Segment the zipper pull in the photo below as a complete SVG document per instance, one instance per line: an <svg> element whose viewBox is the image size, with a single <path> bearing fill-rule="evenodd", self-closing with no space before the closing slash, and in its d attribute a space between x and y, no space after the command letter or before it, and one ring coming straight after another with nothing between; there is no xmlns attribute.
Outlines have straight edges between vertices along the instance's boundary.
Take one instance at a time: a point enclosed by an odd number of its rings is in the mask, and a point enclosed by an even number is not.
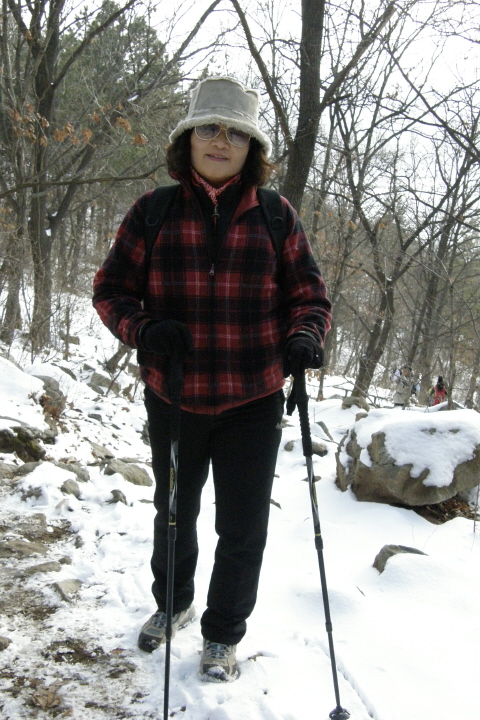
<svg viewBox="0 0 480 720"><path fill-rule="evenodd" d="M212 263L209 273L210 276L214 276L215 272L214 263Z"/></svg>
<svg viewBox="0 0 480 720"><path fill-rule="evenodd" d="M217 218L219 218L218 206L216 204L214 207L213 217L214 221L214 226L216 227L217 222Z"/></svg>

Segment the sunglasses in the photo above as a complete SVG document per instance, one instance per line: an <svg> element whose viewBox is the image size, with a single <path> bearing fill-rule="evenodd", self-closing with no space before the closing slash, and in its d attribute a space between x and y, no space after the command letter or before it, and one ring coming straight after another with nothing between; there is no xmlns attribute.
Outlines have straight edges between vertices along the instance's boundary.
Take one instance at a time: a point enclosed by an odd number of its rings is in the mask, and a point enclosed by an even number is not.
<svg viewBox="0 0 480 720"><path fill-rule="evenodd" d="M200 140L211 140L217 137L223 129L221 125L217 124L206 124L195 127L195 133ZM251 136L234 128L226 128L225 132L227 140L233 145L237 147L243 147L247 145Z"/></svg>

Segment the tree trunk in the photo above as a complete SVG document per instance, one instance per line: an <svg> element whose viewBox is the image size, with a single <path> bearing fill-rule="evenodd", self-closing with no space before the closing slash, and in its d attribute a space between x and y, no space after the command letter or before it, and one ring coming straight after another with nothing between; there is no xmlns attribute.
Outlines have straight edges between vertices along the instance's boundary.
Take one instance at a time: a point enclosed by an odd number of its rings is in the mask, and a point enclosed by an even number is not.
<svg viewBox="0 0 480 720"><path fill-rule="evenodd" d="M24 240L24 228L20 223L17 227L16 232L12 233L7 246L5 259L3 265L4 266L5 278L8 288L7 297L5 303L5 310L0 331L0 339L10 347L13 340L15 330L21 329L22 325L22 321L20 303L20 291L22 279L22 260Z"/></svg>
<svg viewBox="0 0 480 720"><path fill-rule="evenodd" d="M394 312L394 289L393 285L387 284L381 299L378 315L373 327L369 335L369 339L366 351L360 357L359 369L352 394L354 396L366 396L370 385L372 381L376 367L381 358L386 346L389 335L393 324Z"/></svg>
<svg viewBox="0 0 480 720"><path fill-rule="evenodd" d="M299 114L296 135L290 147L288 166L281 192L299 212L313 157L320 119L320 65L325 7L324 0L302 0L302 32L300 50L300 69Z"/></svg>
<svg viewBox="0 0 480 720"><path fill-rule="evenodd" d="M474 408L474 395L477 390L477 381L480 374L480 346L476 352L473 363L472 372L470 378L469 385L465 399L465 403L466 407L471 409Z"/></svg>

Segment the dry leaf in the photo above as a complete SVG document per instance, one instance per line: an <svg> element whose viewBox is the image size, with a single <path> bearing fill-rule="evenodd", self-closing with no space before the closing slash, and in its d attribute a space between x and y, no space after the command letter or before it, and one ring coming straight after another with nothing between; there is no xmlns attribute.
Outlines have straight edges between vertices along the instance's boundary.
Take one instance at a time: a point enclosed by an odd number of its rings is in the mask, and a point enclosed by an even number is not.
<svg viewBox="0 0 480 720"><path fill-rule="evenodd" d="M57 690L64 684L64 681L57 681L47 687L40 687L32 696L33 703L43 709L46 709L52 707L57 707L62 703L62 698L57 694Z"/></svg>
<svg viewBox="0 0 480 720"><path fill-rule="evenodd" d="M141 146L146 144L147 140L146 136L142 134L138 133L137 133L133 139L134 144L138 146Z"/></svg>
<svg viewBox="0 0 480 720"><path fill-rule="evenodd" d="M124 119L126 118L118 117L115 123L116 128L117 127L123 127L126 133L131 131L131 126L128 120Z"/></svg>
<svg viewBox="0 0 480 720"><path fill-rule="evenodd" d="M54 139L59 142L63 142L67 136L68 134L66 130L62 129L63 130L57 129L54 133Z"/></svg>
<svg viewBox="0 0 480 720"><path fill-rule="evenodd" d="M93 134L91 130L88 128L84 128L82 131L82 133L83 139L85 143L88 143Z"/></svg>

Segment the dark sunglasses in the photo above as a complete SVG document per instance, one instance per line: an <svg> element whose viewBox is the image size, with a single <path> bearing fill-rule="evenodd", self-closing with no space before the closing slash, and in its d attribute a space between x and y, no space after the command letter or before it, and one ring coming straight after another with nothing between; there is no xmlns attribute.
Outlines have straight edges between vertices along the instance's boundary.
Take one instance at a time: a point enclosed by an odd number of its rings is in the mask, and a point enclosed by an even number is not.
<svg viewBox="0 0 480 720"><path fill-rule="evenodd" d="M195 127L195 133L200 140L211 140L217 137L224 128L218 124L206 124ZM246 133L230 127L225 129L226 139L233 145L237 147L243 147L247 145L251 136Z"/></svg>

